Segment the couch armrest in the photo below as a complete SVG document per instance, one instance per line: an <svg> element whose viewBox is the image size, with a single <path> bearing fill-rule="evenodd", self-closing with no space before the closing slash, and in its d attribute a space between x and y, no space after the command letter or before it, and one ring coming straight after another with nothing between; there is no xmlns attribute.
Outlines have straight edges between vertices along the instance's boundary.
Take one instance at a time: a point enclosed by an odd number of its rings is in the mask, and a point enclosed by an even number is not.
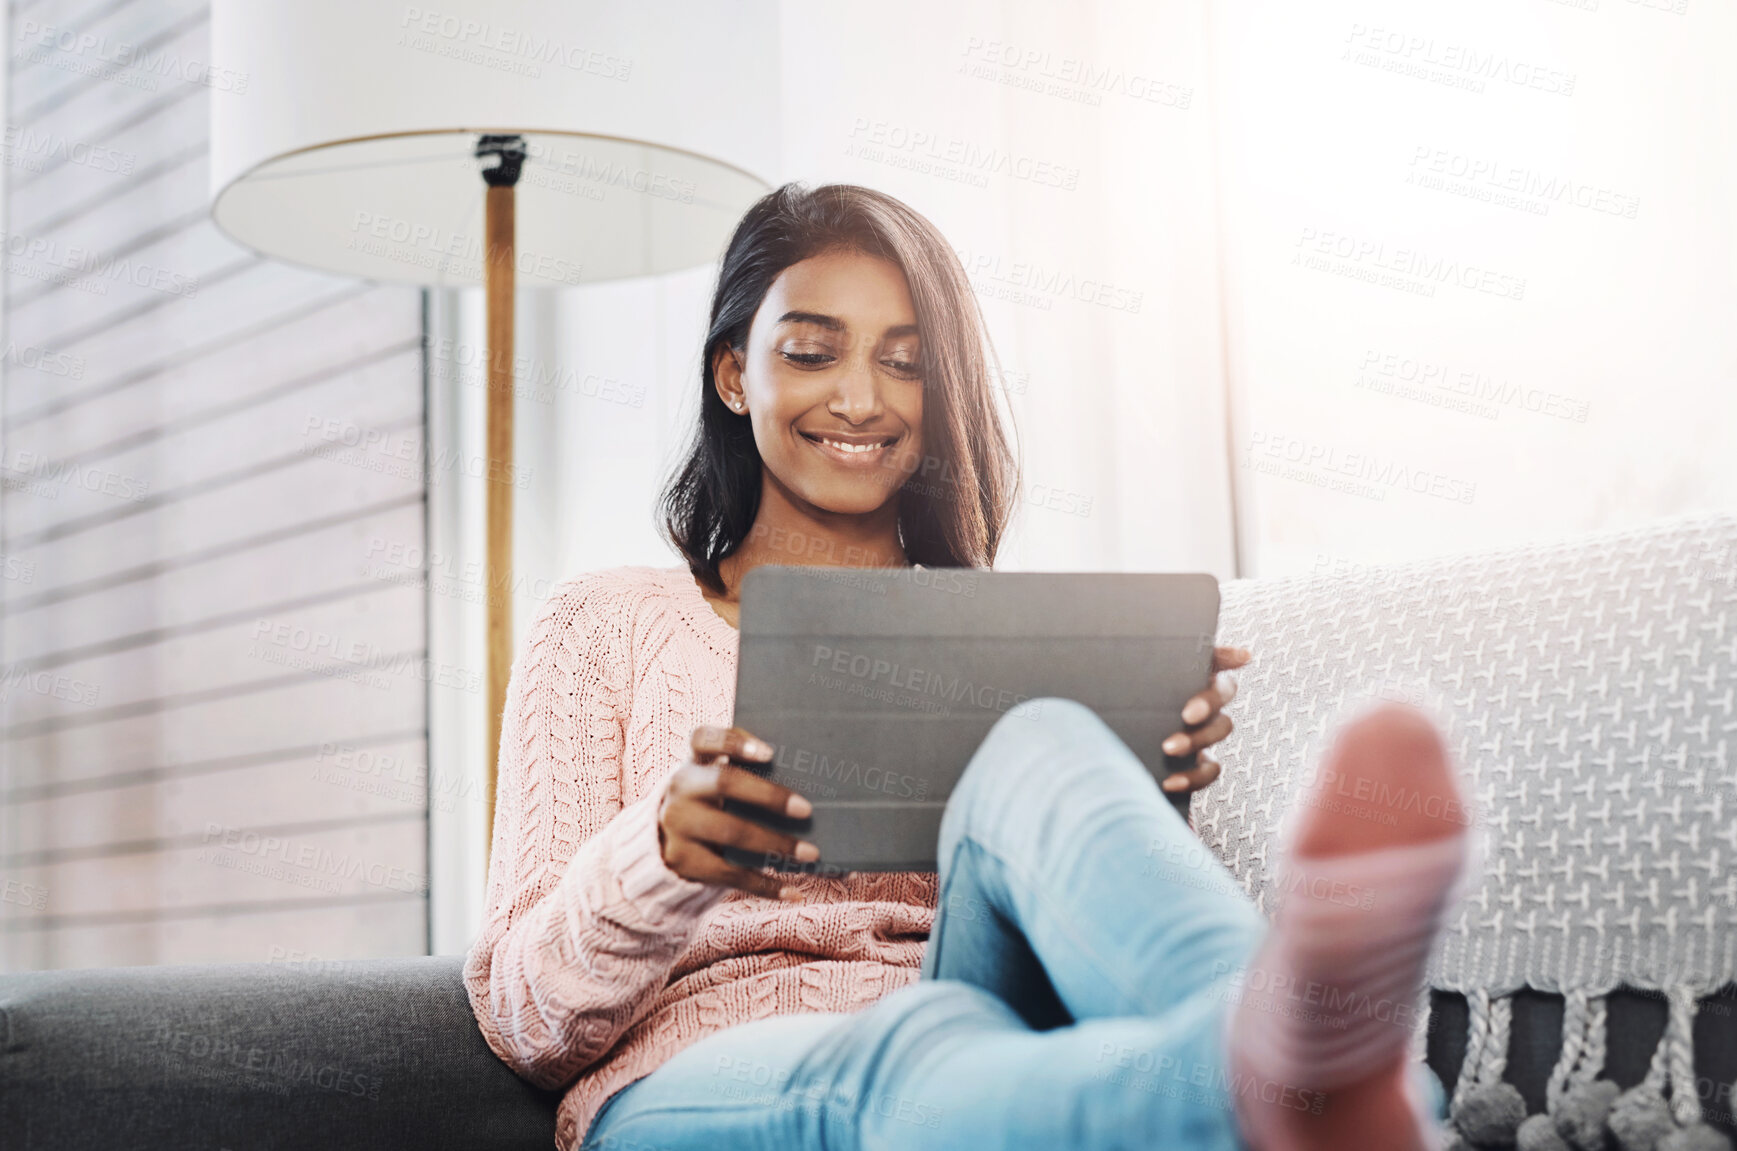
<svg viewBox="0 0 1737 1151"><path fill-rule="evenodd" d="M33 972L0 976L0 1132L32 1149L80 1148L114 1142L137 1149L238 1148L416 1149L551 1148L557 1095L539 1091L517 1077L486 1045L470 1009L456 956L346 962L311 971L257 964Z"/></svg>

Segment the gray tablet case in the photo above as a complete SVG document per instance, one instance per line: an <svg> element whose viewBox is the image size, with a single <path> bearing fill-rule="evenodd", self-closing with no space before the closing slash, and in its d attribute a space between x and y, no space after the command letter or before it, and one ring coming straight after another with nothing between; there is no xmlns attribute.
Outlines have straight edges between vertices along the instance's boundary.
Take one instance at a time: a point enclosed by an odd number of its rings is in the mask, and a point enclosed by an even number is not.
<svg viewBox="0 0 1737 1151"><path fill-rule="evenodd" d="M1168 757L1159 748L1164 738L1184 727L1179 712L1189 698L1208 685L1219 604L1218 582L1208 574L1082 573L1006 573L963 568L851 568L759 566L742 581L735 724L775 745L774 760L758 769L813 801L813 816L795 821L731 802L725 808L810 840L822 851L818 864L732 849L725 855L744 866L833 875L851 871L935 870L939 824L947 798L979 744L997 721L1031 722L1040 697L1072 698L1092 708L1157 778L1192 765L1193 757ZM1187 794L1169 797L1186 814Z"/></svg>

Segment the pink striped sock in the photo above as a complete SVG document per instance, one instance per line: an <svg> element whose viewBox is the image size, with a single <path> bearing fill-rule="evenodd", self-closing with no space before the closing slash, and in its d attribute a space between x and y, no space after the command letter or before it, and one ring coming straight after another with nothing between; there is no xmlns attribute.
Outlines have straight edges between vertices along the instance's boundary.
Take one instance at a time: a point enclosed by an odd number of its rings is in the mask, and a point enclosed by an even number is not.
<svg viewBox="0 0 1737 1151"><path fill-rule="evenodd" d="M1359 1083L1396 1064L1417 1025L1416 1011L1435 934L1468 873L1468 835L1463 832L1414 844L1314 858L1296 855L1280 874L1277 890L1285 896L1265 942L1245 972L1240 1001L1230 1017L1228 1043L1234 1072L1253 1082L1316 1095ZM1260 1108L1237 1108L1245 1130L1263 1151L1280 1151L1290 1140L1281 1117ZM1420 1135L1431 1124L1415 1100Z"/></svg>
<svg viewBox="0 0 1737 1151"><path fill-rule="evenodd" d="M1272 929L1245 974L1240 1003L1231 1020L1230 1051L1245 1073L1302 1090L1326 1092L1357 1083L1394 1064L1410 1040L1429 952L1468 860L1468 835L1461 833L1413 844L1318 858L1297 855L1280 873L1277 890L1284 896Z"/></svg>

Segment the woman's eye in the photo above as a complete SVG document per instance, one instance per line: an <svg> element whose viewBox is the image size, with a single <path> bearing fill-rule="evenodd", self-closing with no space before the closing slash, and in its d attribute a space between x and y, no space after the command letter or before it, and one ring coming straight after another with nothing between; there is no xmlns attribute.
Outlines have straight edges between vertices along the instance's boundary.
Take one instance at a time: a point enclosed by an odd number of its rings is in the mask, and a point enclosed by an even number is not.
<svg viewBox="0 0 1737 1151"><path fill-rule="evenodd" d="M830 361L833 357L823 353L805 353L783 352L784 358L793 362L810 366L817 365Z"/></svg>
<svg viewBox="0 0 1737 1151"><path fill-rule="evenodd" d="M903 361L882 361L883 365L900 374L907 375L914 375L920 372L921 368L920 363Z"/></svg>

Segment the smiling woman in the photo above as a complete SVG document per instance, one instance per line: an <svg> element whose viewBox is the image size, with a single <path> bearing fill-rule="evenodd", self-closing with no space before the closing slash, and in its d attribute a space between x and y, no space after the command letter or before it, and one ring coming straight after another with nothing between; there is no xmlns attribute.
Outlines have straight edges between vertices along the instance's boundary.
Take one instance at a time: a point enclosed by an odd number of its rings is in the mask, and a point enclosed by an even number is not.
<svg viewBox="0 0 1737 1151"><path fill-rule="evenodd" d="M663 497L666 528L700 583L717 599L733 604L739 574L757 562L825 562L865 565L918 563L930 566L991 566L1012 508L1018 469L990 386L992 352L969 281L951 247L930 222L891 196L846 184L808 190L789 184L757 203L738 226L721 267L704 354L702 410L688 460ZM796 555L771 543L788 528L805 551Z"/></svg>
<svg viewBox="0 0 1737 1151"><path fill-rule="evenodd" d="M525 1078L566 1092L557 1117L560 1147L940 1149L1238 1145L1239 1129L1258 1131L1260 1148L1421 1146L1393 1028L1370 1034L1328 1027L1331 1063L1293 1026L1238 1027L1278 1055L1232 1060L1225 1048L1235 976L1262 938L1258 913L1212 857L1196 875L1154 876L1148 861L1197 841L1137 758L1089 708L1060 698L989 732L947 802L934 872L838 873L811 843L725 809L725 800L802 819L811 801L753 771L774 749L732 723L738 588L755 565L991 567L1015 502L1017 470L990 386L992 352L962 264L934 226L897 200L861 187L789 185L756 203L736 229L723 260L704 352L699 426L687 459L663 496L664 524L686 565L595 571L557 586L530 627L507 697L486 921L465 965L469 997L489 1046ZM1384 995L1415 991L1442 887L1460 859L1455 839L1413 867L1406 843L1440 831L1390 828L1385 876L1405 881L1409 904L1375 926L1293 915L1299 925L1270 956L1278 975L1329 982L1346 963L1376 957ZM1188 757L1225 738L1242 650L1217 648L1214 681L1187 702L1163 751ZM1414 787L1454 790L1425 729L1391 716L1357 741L1375 774L1407 769ZM1187 1093L1122 1073L1145 1065L1183 1068ZM1361 830L1321 837L1360 876ZM1206 787L1220 768L1203 756L1166 789ZM758 870L727 861L727 847L766 861ZM1311 942L1353 940L1324 962ZM1249 1104L1236 1079L1260 1078Z"/></svg>

